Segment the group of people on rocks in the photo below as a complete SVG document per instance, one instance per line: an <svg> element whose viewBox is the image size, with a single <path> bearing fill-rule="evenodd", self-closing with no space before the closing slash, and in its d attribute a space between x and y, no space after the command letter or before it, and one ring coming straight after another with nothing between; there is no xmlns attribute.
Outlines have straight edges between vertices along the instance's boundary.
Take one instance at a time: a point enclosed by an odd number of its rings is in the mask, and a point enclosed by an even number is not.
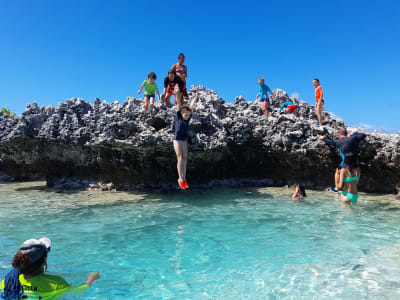
<svg viewBox="0 0 400 300"><path fill-rule="evenodd" d="M334 174L334 178L335 186L330 188L331 191L336 193L341 191L341 201L345 203L356 203L358 199L358 184L361 176L360 161L359 157L360 145L367 135L363 133L354 133L348 134L346 128L341 128L338 133L338 139L334 140L328 138L324 136L320 136L319 139L325 142L329 146L335 147L339 153L342 159ZM292 197L293 200L303 202L306 196L305 187L297 184L295 192Z"/></svg>
<svg viewBox="0 0 400 300"><path fill-rule="evenodd" d="M267 84L266 86L263 76L258 79L259 87L259 92L256 97L260 100L261 104L261 109L267 119L269 116L269 112L272 111L270 107L271 101L276 98L274 94ZM316 104L315 109L318 121L317 126L323 129L322 124L322 111L324 103L323 96L323 91L319 79L313 79L312 82L315 88L315 92ZM297 117L297 108L294 102L290 98L286 101L281 98L280 108L279 112L287 114L289 113L293 114Z"/></svg>
<svg viewBox="0 0 400 300"><path fill-rule="evenodd" d="M178 62L172 65L172 66L164 80L164 88L163 92L160 96L157 84L154 81L158 78L154 72L150 72L148 75L147 80L143 81L142 85L138 91L138 95L142 92L143 88L145 89L144 94L144 110L148 112L149 104L154 104L155 100L155 95L157 92L158 102L163 103L168 107L172 106L171 105L170 98L174 95L174 104L176 105L179 103L181 106L183 103L183 98L188 98L187 90L186 85L187 71L187 67L188 66L184 65L185 57L183 53L178 54Z"/></svg>
<svg viewBox="0 0 400 300"><path fill-rule="evenodd" d="M188 154L188 133L189 123L199 98L198 90L190 105L185 105L183 100L188 98L186 86L187 68L184 64L185 60L185 55L181 52L178 56L178 62L173 64L164 80L164 89L160 97L156 82L156 74L152 72L148 74L148 79L143 82L138 92L140 94L144 87L144 110L147 111L150 103L154 104L156 92L157 93L158 101L164 103L167 107L171 106L170 98L174 95L174 103L176 106L176 115L174 125L174 133L173 144L175 153L177 158L178 186L182 189L188 189L189 185L186 179L186 174ZM357 184L360 177L360 172L358 160L359 144L366 136L365 134L357 133L347 136L347 130L343 127L338 133L339 140L331 140L323 136L319 137L328 145L337 147L338 150L342 157L342 161L335 173L335 187L330 189L333 191L343 190L342 195L342 201L355 203L358 197ZM260 99L262 113L268 118L271 111L270 103L276 96L266 83L263 77L258 78L259 92L256 97ZM317 127L322 128L322 112L324 103L323 92L319 79L314 79L312 82L315 88L316 109L315 109L318 120ZM281 100L281 106L279 112L290 113L297 115L297 108L294 102L290 98ZM300 199L304 199L305 195L304 187L299 186L293 198Z"/></svg>
<svg viewBox="0 0 400 300"><path fill-rule="evenodd" d="M87 290L94 281L101 276L98 272L90 274L87 281L79 286L72 286L61 277L45 274L47 267L47 257L51 247L51 241L47 238L26 240L21 246L12 261L13 270L8 273L0 285L2 299L24 299L28 298L43 299L61 299L63 293L71 293L78 294ZM148 78L142 84L138 92L140 94L144 88L144 108L146 112L149 108L149 104L154 104L156 93L159 101L163 101L166 106L171 106L170 99L173 95L176 108L176 115L174 125L174 134L173 145L177 158L178 184L181 189L189 188L186 178L186 173L188 153L188 128L199 97L198 90L190 106L184 104L184 98L188 98L186 87L187 68L184 64L185 57L182 52L178 57L178 62L172 66L164 80L164 89L161 97L156 84L156 74L152 72L148 74ZM329 146L336 147L342 159L334 174L335 187L330 188L334 192L342 191L341 200L347 203L356 203L358 199L358 190L357 186L361 175L359 157L360 144L367 136L362 133L356 133L348 134L346 128L341 128L338 133L338 139L332 140L324 136L318 137ZM269 117L270 107L270 102L275 96L262 77L258 79L259 87L259 96L261 103L261 109L265 116ZM322 126L323 92L318 79L314 79L316 103L316 112L318 119L318 126ZM292 198L296 201L303 201L307 195L304 186L298 184ZM296 105L291 101L282 101L280 111L296 114Z"/></svg>

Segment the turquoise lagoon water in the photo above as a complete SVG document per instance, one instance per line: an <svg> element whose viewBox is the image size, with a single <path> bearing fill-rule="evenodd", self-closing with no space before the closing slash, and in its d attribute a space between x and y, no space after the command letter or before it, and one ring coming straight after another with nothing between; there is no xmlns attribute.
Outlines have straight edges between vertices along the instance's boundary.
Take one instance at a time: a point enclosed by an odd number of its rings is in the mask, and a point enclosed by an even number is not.
<svg viewBox="0 0 400 300"><path fill-rule="evenodd" d="M341 204L336 195L328 192L310 192L306 203L295 203L290 198L292 190L281 188L253 189L222 189L206 191L188 191L167 195L93 192L59 193L44 188L42 183L31 183L0 185L0 277L4 277L10 266L10 262L22 241L34 237L49 236L53 242L48 272L60 275L74 285L86 280L88 272L100 271L101 277L90 290L81 296L66 295L63 299L400 299L400 204L390 196L361 195L358 205L351 207Z"/></svg>

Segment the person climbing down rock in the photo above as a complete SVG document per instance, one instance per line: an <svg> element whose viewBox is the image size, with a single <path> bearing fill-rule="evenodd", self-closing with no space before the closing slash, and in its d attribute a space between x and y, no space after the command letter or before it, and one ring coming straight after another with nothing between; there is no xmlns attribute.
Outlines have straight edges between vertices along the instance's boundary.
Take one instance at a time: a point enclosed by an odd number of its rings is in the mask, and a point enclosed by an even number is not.
<svg viewBox="0 0 400 300"><path fill-rule="evenodd" d="M354 155L358 166L359 164L359 158L358 158L360 142L366 138L366 134L360 133L353 133L348 136L346 128L341 128L338 133L338 139L334 140L329 139L324 136L319 136L320 140L324 141L327 145L336 147L338 151L342 158L341 162L336 170L334 178L335 178L335 187L330 189L336 193L338 190L340 175L340 171L344 165L345 155L351 153Z"/></svg>

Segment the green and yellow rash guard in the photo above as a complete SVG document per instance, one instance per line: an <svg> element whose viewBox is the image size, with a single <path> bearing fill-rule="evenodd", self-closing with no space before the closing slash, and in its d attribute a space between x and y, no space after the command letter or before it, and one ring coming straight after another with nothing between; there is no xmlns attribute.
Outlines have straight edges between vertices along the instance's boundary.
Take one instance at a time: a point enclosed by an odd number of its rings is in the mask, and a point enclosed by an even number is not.
<svg viewBox="0 0 400 300"><path fill-rule="evenodd" d="M26 280L22 274L19 276L19 280L23 288L23 294L22 299L30 299L53 300L61 300L64 293L69 293L78 294L83 292L89 289L89 285L85 284L78 286L72 286L66 282L63 278L53 275L42 274ZM3 291L5 284L4 279L0 285L1 293Z"/></svg>

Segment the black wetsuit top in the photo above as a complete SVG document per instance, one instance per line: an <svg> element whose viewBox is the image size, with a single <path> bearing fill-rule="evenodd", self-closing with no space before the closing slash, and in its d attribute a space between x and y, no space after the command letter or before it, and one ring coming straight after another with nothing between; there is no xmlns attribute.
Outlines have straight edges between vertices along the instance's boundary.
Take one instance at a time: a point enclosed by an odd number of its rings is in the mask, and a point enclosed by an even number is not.
<svg viewBox="0 0 400 300"><path fill-rule="evenodd" d="M343 167L344 160L344 156L350 153L354 153L352 154L357 155L359 154L359 147L361 140L365 139L366 135L362 133L354 133L353 135L348 137L342 138L336 140L332 140L324 137L324 141L327 145L336 146L342 158L341 168L342 167Z"/></svg>
<svg viewBox="0 0 400 300"><path fill-rule="evenodd" d="M186 141L188 138L188 134L189 122L192 116L192 114L187 121L182 116L181 112L178 111L176 117L174 125L175 134L174 135L174 140L182 141Z"/></svg>

